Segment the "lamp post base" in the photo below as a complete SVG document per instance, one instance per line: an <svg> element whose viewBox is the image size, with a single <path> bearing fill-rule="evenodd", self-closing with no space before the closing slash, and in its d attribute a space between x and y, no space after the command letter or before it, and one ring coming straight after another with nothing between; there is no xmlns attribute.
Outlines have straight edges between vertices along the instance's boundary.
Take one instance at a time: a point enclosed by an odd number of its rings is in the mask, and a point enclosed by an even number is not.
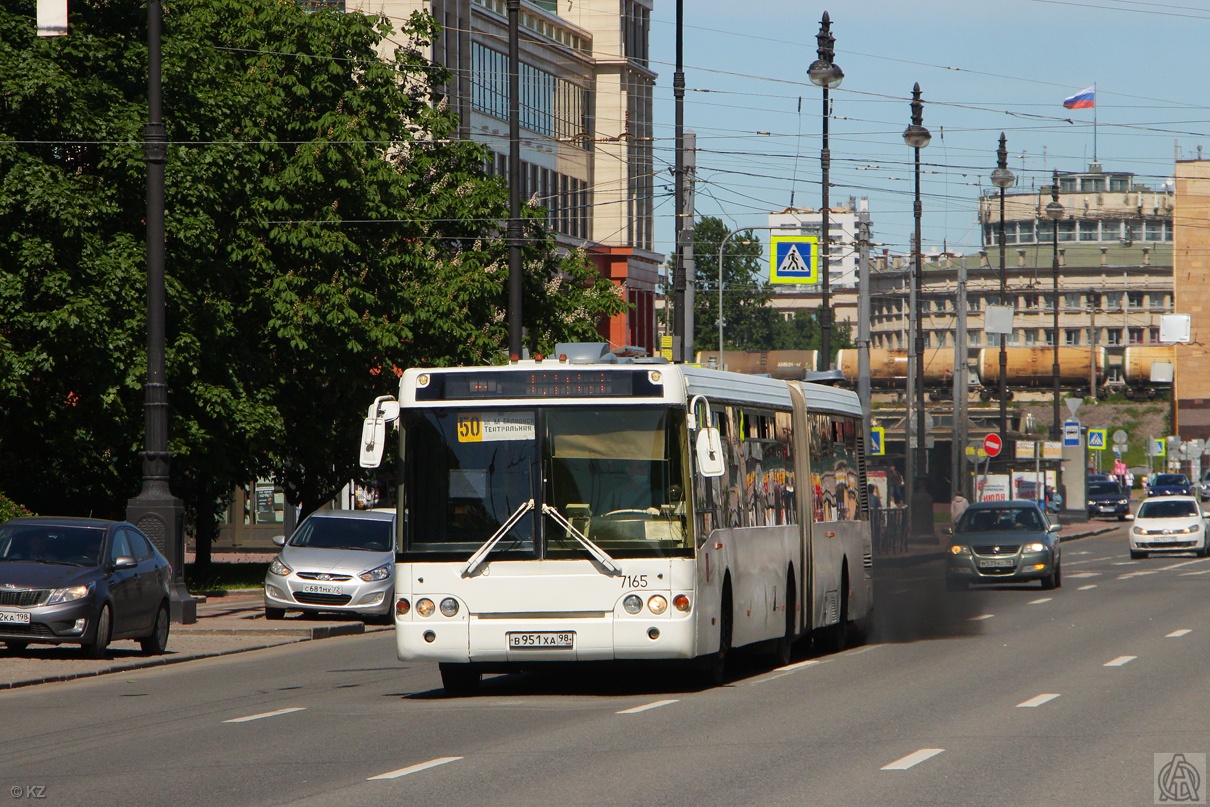
<svg viewBox="0 0 1210 807"><path fill-rule="evenodd" d="M169 605L171 622L181 624L194 624L197 620L196 602L189 593L183 579L184 555L184 507L182 502L166 490L160 491L153 486L143 490L138 496L128 501L126 519L140 529L165 556L171 565L173 577L169 584Z"/></svg>

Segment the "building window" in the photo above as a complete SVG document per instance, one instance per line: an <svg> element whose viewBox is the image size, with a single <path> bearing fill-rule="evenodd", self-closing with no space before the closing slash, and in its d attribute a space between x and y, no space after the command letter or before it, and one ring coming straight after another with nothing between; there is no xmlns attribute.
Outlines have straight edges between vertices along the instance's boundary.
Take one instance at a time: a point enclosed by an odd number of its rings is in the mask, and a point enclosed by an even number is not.
<svg viewBox="0 0 1210 807"><path fill-rule="evenodd" d="M1117 346L1121 344L1122 337L1122 333L1121 329L1113 328L1106 328L1106 339L1105 344L1109 346Z"/></svg>
<svg viewBox="0 0 1210 807"><path fill-rule="evenodd" d="M1028 347L1034 347L1037 343L1037 331L1033 329L1029 329L1024 332L1025 344Z"/></svg>
<svg viewBox="0 0 1210 807"><path fill-rule="evenodd" d="M967 342L969 347L980 347L981 341L981 331L967 331Z"/></svg>
<svg viewBox="0 0 1210 807"><path fill-rule="evenodd" d="M1146 220L1143 224L1143 241L1164 241L1164 222L1156 220Z"/></svg>
<svg viewBox="0 0 1210 807"><path fill-rule="evenodd" d="M1153 344L1159 343L1160 339L1159 340L1160 335L1159 328L1154 326L1149 328L1149 342Z"/></svg>
<svg viewBox="0 0 1210 807"><path fill-rule="evenodd" d="M1064 330L1065 345L1070 346L1077 346L1081 344L1081 331L1078 329L1069 329Z"/></svg>
<svg viewBox="0 0 1210 807"><path fill-rule="evenodd" d="M1143 292L1132 292L1127 293L1127 307L1140 309L1144 307L1144 302L1145 298Z"/></svg>
<svg viewBox="0 0 1210 807"><path fill-rule="evenodd" d="M1127 176L1111 176L1109 178L1109 188L1111 192L1128 192L1130 188L1130 178Z"/></svg>
<svg viewBox="0 0 1210 807"><path fill-rule="evenodd" d="M1077 310L1081 308L1083 304L1083 296L1078 293L1064 293L1064 307L1069 310Z"/></svg>
<svg viewBox="0 0 1210 807"><path fill-rule="evenodd" d="M982 298L976 295L972 295L967 298L968 311L977 311L981 310L982 304Z"/></svg>
<svg viewBox="0 0 1210 807"><path fill-rule="evenodd" d="M1053 347L1054 345L1055 332L1051 329L1047 329L1044 333L1045 333L1045 345Z"/></svg>
<svg viewBox="0 0 1210 807"><path fill-rule="evenodd" d="M1109 309L1118 309L1122 307L1123 303L1123 296L1121 292L1105 292L1103 296L1104 304L1104 308Z"/></svg>
<svg viewBox="0 0 1210 807"><path fill-rule="evenodd" d="M1078 241L1100 241L1100 235L1099 222L1095 221L1083 220L1078 223L1079 237Z"/></svg>
<svg viewBox="0 0 1210 807"><path fill-rule="evenodd" d="M991 348L998 348L1000 344L1003 335L998 333L988 333L988 346Z"/></svg>
<svg viewBox="0 0 1210 807"><path fill-rule="evenodd" d="M1076 221L1070 219L1058 221L1058 240L1062 242L1076 241Z"/></svg>
<svg viewBox="0 0 1210 807"><path fill-rule="evenodd" d="M1022 296L1022 303L1024 308L1029 309L1033 309L1038 308L1039 302L1039 296L1036 294L1027 294Z"/></svg>
<svg viewBox="0 0 1210 807"><path fill-rule="evenodd" d="M1143 343L1143 328L1139 327L1130 327L1128 330L1128 334L1129 344L1135 345Z"/></svg>
<svg viewBox="0 0 1210 807"><path fill-rule="evenodd" d="M1153 309L1166 309L1167 305L1166 300L1166 296L1162 293L1154 292L1149 295L1149 306Z"/></svg>

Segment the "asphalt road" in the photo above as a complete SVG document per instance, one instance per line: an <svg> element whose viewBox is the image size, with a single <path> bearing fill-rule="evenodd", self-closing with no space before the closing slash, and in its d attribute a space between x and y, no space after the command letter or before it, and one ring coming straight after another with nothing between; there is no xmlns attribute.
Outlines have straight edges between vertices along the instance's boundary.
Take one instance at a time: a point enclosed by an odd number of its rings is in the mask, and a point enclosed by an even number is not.
<svg viewBox="0 0 1210 807"><path fill-rule="evenodd" d="M182 664L0 693L0 794L61 804L366 804L813 805L1143 805L1156 803L1157 765L1169 795L1206 798L1205 756L1210 746L1210 561L1186 556L1130 561L1122 530L1064 545L1064 586L1048 593L1032 585L945 594L934 565L880 569L877 593L880 619L867 645L831 656L800 655L789 667L772 670L755 658L742 662L732 685L707 691L685 686L675 672L648 668L584 670L490 678L477 698L445 698L435 665L397 663L390 633L334 638Z"/></svg>

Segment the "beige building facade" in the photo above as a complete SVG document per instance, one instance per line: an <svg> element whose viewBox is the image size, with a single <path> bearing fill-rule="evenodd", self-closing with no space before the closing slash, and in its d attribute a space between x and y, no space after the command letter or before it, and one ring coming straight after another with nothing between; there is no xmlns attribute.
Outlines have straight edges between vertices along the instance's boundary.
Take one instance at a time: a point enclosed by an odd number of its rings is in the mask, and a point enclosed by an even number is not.
<svg viewBox="0 0 1210 807"><path fill-rule="evenodd" d="M1176 199L1174 220L1176 235L1174 246L1174 288L1176 312L1190 315L1191 341L1177 348L1176 377L1177 399L1175 432L1185 440L1210 438L1210 285L1207 281L1210 276L1210 161L1193 160L1176 162L1175 178Z"/></svg>

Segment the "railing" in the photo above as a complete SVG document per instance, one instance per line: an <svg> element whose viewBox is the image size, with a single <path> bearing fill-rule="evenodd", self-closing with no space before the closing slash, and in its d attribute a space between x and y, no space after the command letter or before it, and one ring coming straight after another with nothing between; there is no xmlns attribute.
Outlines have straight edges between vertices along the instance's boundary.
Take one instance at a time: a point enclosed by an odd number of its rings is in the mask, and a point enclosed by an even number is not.
<svg viewBox="0 0 1210 807"><path fill-rule="evenodd" d="M879 507L871 509L870 514L873 553L876 558L904 554L908 551L908 510L904 508L891 508Z"/></svg>

